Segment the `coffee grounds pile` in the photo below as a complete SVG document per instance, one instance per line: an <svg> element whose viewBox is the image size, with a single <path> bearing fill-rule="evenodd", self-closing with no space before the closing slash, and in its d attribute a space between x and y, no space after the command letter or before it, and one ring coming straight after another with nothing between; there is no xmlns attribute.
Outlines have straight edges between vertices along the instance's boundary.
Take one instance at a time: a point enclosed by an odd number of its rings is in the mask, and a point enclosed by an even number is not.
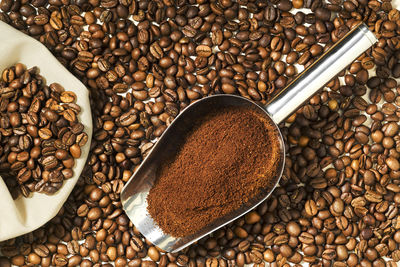
<svg viewBox="0 0 400 267"><path fill-rule="evenodd" d="M149 213L164 232L177 237L183 237L194 233L221 217L237 209L256 196L264 189L271 188L276 180L276 173L279 166L280 148L277 131L269 121L262 117L261 112L245 107L227 107L217 110L213 110L198 121L182 140L174 157L159 168L157 181L147 197Z"/></svg>

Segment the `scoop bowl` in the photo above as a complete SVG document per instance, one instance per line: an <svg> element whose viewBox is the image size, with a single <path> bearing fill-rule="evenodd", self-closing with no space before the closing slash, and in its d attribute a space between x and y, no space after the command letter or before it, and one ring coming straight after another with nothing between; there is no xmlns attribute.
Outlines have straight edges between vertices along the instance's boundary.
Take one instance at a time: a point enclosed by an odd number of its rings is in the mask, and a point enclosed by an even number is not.
<svg viewBox="0 0 400 267"><path fill-rule="evenodd" d="M261 203L268 198L277 185L282 174L285 158L285 151L283 138L276 124L273 124L279 134L280 155L276 175L271 178L271 183L275 186L267 188L263 188L259 194L254 197L247 203L238 209L224 216L219 218L201 230L192 235L179 238L174 237L164 233L157 225L147 211L147 203L146 199L149 192L156 180L156 174L161 163L166 161L172 157L176 152L176 148L175 144L179 142L183 135L189 131L195 121L211 109L218 109L226 107L245 107L261 111L260 113L272 122L269 115L264 108L245 98L233 95L213 95L197 101L190 105L179 115L175 119L155 145L148 156L137 170L130 186L125 188L121 195L121 202L130 219L135 222L135 225L146 238L154 244L166 251L176 251L180 250L215 230L233 221Z"/></svg>

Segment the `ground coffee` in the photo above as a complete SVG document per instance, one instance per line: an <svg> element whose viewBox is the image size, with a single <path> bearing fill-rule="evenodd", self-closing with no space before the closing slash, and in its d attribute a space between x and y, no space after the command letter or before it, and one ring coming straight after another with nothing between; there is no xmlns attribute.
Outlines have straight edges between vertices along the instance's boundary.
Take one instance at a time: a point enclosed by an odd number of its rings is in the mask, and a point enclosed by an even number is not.
<svg viewBox="0 0 400 267"><path fill-rule="evenodd" d="M161 166L158 172L158 178L147 199L149 213L164 232L179 237L190 235L221 217L237 209L261 192L261 190L273 186L279 164L280 148L277 131L270 121L264 118L260 112L246 107L229 107L212 111L199 120L191 131L183 137L176 154L172 159Z"/></svg>

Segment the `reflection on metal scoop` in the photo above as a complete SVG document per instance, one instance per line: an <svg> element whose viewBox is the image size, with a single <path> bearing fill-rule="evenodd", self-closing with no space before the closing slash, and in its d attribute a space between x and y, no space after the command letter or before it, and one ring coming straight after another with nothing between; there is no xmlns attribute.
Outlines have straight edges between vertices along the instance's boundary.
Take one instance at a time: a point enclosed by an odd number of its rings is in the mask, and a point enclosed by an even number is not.
<svg viewBox="0 0 400 267"><path fill-rule="evenodd" d="M373 33L369 31L365 24L360 23L316 61L306 69L294 80L268 103L264 108L245 98L232 95L216 95L204 98L190 105L178 116L164 133L122 191L121 196L123 207L130 219L142 234L155 245L166 251L175 252L184 248L206 235L220 228L246 213L267 199L278 183L283 172L285 154L283 138L280 134L281 156L280 168L274 179L276 185L272 188L268 188L240 208L212 222L201 230L190 236L177 238L163 232L155 223L147 211L147 195L155 182L157 169L176 152L177 139L187 132L199 116L212 109L230 106L245 106L260 109L266 117L270 117L276 124L280 123L312 96L338 73L374 44L377 40Z"/></svg>

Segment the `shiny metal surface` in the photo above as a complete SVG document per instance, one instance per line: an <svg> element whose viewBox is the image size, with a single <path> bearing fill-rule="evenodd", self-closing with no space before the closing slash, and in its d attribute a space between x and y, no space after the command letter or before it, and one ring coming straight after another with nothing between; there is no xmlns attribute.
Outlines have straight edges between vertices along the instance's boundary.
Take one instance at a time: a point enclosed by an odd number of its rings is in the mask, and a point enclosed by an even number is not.
<svg viewBox="0 0 400 267"><path fill-rule="evenodd" d="M369 31L366 25L361 23L340 40L315 62L311 66L306 69L294 80L268 103L266 109L277 125L286 118L295 110L310 98L321 88L342 70L350 64L359 56L374 44L377 40L373 33Z"/></svg>
<svg viewBox="0 0 400 267"><path fill-rule="evenodd" d="M216 95L208 97L196 102L185 109L172 123L157 143L134 175L121 194L121 199L124 209L128 216L139 230L146 238L159 247L167 251L177 251L185 247L204 236L241 216L253 207L257 205L267 198L276 186L283 171L284 159L284 142L277 126L275 126L280 135L281 155L281 160L279 164L280 171L274 179L274 188L267 188L250 202L238 210L216 221L194 235L183 238L175 238L169 235L164 234L155 224L153 220L147 212L147 207L146 198L148 193L156 179L156 172L160 163L170 158L176 150L175 144L181 137L192 126L193 122L212 107L243 106L258 109L268 116L264 109L249 100L238 96L228 95Z"/></svg>
<svg viewBox="0 0 400 267"><path fill-rule="evenodd" d="M156 179L156 172L161 163L172 156L176 149L175 144L198 117L213 108L220 108L228 106L245 106L261 110L277 124L282 121L345 67L375 43L376 39L363 23L349 33L326 53L319 60L304 71L307 82L303 82L303 74L286 87L283 92L272 99L267 107L263 108L245 98L232 95L216 95L204 98L188 106L173 122L164 133L122 191L121 198L123 208L130 219L142 234L151 242L165 251L174 252L181 250L204 236L216 230L243 215L269 197L271 193L278 183L283 171L285 153L283 139L280 134L281 152L280 172L274 178L275 186L264 190L261 194L255 197L248 203L239 209L215 221L197 233L183 238L176 238L166 234L157 226L147 211L147 196ZM356 45L361 45L357 50L352 48ZM344 61L344 64L336 64L337 61ZM332 73L326 73L325 68ZM314 70L320 74L315 75Z"/></svg>

